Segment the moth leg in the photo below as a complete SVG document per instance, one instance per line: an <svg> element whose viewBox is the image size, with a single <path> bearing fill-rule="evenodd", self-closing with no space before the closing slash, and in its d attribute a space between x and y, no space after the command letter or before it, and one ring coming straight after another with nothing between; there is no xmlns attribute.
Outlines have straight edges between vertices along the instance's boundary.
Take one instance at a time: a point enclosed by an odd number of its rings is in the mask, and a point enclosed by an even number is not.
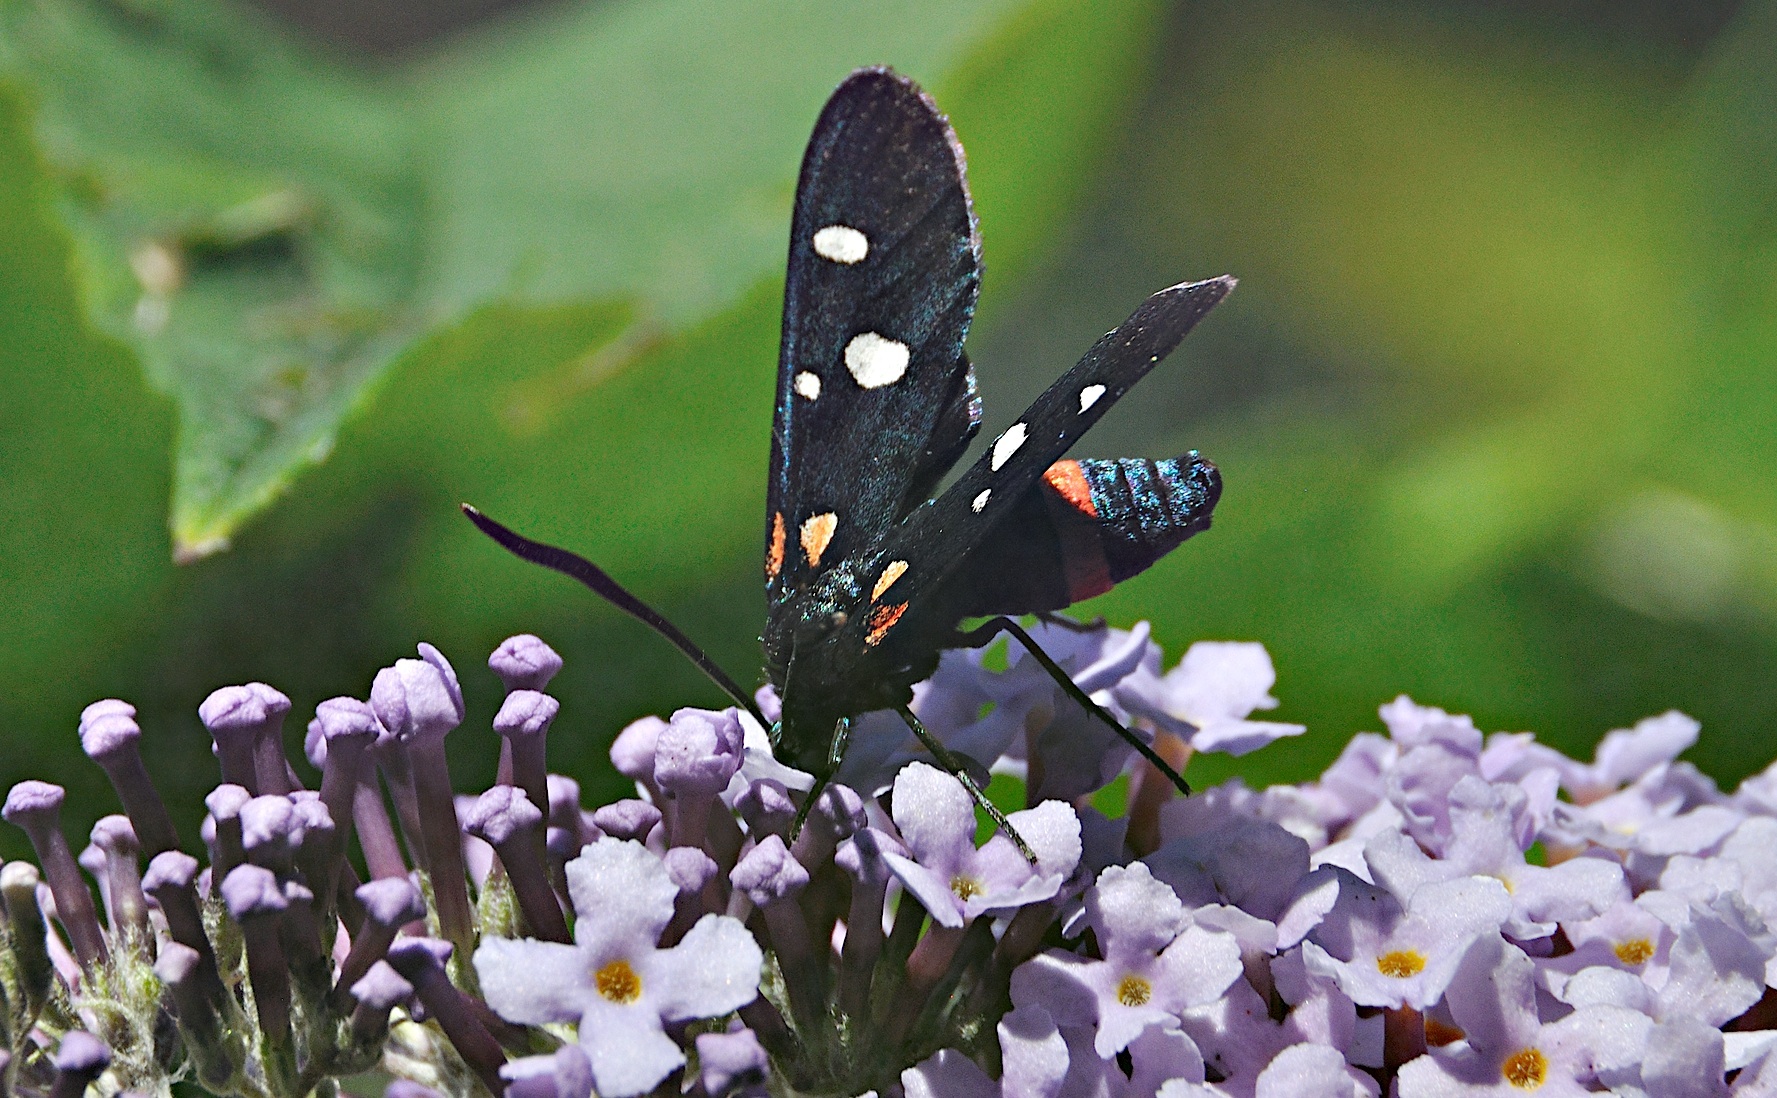
<svg viewBox="0 0 1777 1098"><path fill-rule="evenodd" d="M1044 611L1034 615L1042 622L1071 632L1082 633L1095 632L1104 628L1107 624L1106 618L1101 614L1088 622L1081 622L1054 612Z"/></svg>
<svg viewBox="0 0 1777 1098"><path fill-rule="evenodd" d="M907 705L903 704L896 710L919 740L939 762L964 788L975 802L1014 844L1030 865L1035 866L1039 863L1037 856L999 808L990 801L982 788L967 771L965 765L928 730Z"/></svg>
<svg viewBox="0 0 1777 1098"><path fill-rule="evenodd" d="M1165 776L1185 795L1190 795L1190 787L1183 777L1148 743L1120 723L1087 695L1017 622L1001 615L972 630L958 635L960 646L973 648L985 645L1002 632L1010 634L1034 657L1064 691L1091 714L1096 715Z"/></svg>
<svg viewBox="0 0 1777 1098"><path fill-rule="evenodd" d="M788 834L788 844L793 845L797 840L809 815L830 781L827 776L816 776L815 781L796 813Z"/></svg>
<svg viewBox="0 0 1777 1098"><path fill-rule="evenodd" d="M815 777L815 782L799 807L792 823L788 840L792 845L797 840L813 808L830 782L831 774L835 772L842 761L849 741L851 723L849 718L840 718L835 727L829 750L826 773Z"/></svg>

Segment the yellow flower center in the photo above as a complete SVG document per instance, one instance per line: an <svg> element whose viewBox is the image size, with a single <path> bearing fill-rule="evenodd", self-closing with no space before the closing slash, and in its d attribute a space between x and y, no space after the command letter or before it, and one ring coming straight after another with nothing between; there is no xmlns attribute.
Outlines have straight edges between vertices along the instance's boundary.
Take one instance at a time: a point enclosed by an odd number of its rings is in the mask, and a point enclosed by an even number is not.
<svg viewBox="0 0 1777 1098"><path fill-rule="evenodd" d="M1502 1074L1506 1081L1516 1088L1527 1090L1537 1089L1546 1081L1548 1069L1548 1060L1540 1050L1530 1047L1515 1052L1505 1060L1502 1066Z"/></svg>
<svg viewBox="0 0 1777 1098"><path fill-rule="evenodd" d="M1147 980L1134 974L1123 977L1117 988L1117 999L1123 1005L1129 1007L1139 1007L1148 1003L1152 993L1152 984Z"/></svg>
<svg viewBox="0 0 1777 1098"><path fill-rule="evenodd" d="M1618 959L1629 965L1640 965L1651 959L1655 952L1655 945L1646 938L1637 938L1616 943L1613 950Z"/></svg>
<svg viewBox="0 0 1777 1098"><path fill-rule="evenodd" d="M1419 973L1426 967L1427 960L1422 954L1412 950L1396 950L1377 957L1377 969L1385 976L1404 979Z"/></svg>
<svg viewBox="0 0 1777 1098"><path fill-rule="evenodd" d="M636 1001L641 995L642 987L640 978L627 961L619 959L608 963L596 971L594 978L596 987L600 995L612 1003L627 1004Z"/></svg>
<svg viewBox="0 0 1777 1098"><path fill-rule="evenodd" d="M983 889L979 882L971 878L959 876L952 879L950 883L950 889L959 899L966 901L981 893Z"/></svg>

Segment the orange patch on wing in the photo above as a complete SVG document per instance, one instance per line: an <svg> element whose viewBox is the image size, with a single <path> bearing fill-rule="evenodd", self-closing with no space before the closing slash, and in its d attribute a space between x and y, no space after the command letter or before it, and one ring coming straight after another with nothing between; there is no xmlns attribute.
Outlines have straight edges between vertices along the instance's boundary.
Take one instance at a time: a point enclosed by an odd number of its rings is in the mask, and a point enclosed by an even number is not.
<svg viewBox="0 0 1777 1098"><path fill-rule="evenodd" d="M867 623L869 628L864 642L867 647L875 646L885 638L888 632L900 619L907 608L906 602L876 607L871 613Z"/></svg>
<svg viewBox="0 0 1777 1098"><path fill-rule="evenodd" d="M810 567L817 567L837 528L838 519L835 513L828 512L812 516L804 521L799 531L799 541L807 561Z"/></svg>
<svg viewBox="0 0 1777 1098"><path fill-rule="evenodd" d="M1052 464L1043 475L1043 479L1051 490L1076 510L1090 518L1097 518L1098 514L1092 499L1090 486L1079 463L1073 460L1063 460Z"/></svg>
<svg viewBox="0 0 1777 1098"><path fill-rule="evenodd" d="M774 514L772 529L766 560L766 577L768 582L775 579L781 572L785 557L787 535L783 516L781 512Z"/></svg>
<svg viewBox="0 0 1777 1098"><path fill-rule="evenodd" d="M872 601L878 600L909 568L908 562L901 560L891 561L883 570L872 589Z"/></svg>

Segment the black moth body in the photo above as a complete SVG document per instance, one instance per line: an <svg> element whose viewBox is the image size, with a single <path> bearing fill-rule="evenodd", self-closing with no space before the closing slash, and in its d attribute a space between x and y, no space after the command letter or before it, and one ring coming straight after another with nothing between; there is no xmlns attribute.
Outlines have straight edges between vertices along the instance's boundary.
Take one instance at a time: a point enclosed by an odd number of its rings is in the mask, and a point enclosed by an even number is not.
<svg viewBox="0 0 1777 1098"><path fill-rule="evenodd" d="M1183 781L1148 744L1103 713L1024 633L1013 617L1059 610L1138 573L1209 523L1222 486L1216 468L1193 451L1176 459L1063 459L1067 450L1235 286L1228 276L1171 287L1152 296L1063 375L946 490L930 497L979 431L983 409L963 346L982 277L981 252L960 143L943 115L917 85L883 67L857 70L833 92L815 127L801 170L792 224L766 510L766 671L782 702L782 716L769 730L777 758L826 782L843 759L851 717L892 708L1034 861L961 763L927 732L909 708L913 684L932 674L941 648L982 645L1002 631L1017 637L1076 700L1094 711L1182 789ZM478 527L517 555L576 578L671 641L742 707L766 724L752 698L684 634L590 562L565 550L528 540L465 505ZM983 615L993 619L965 635L959 623Z"/></svg>
<svg viewBox="0 0 1777 1098"><path fill-rule="evenodd" d="M958 646L963 618L1056 611L1140 572L1209 522L1221 488L1216 468L1193 452L1175 459L1060 460L1069 447L1234 287L1229 277L1177 286L1154 295L1042 395L960 479L934 500L927 496L978 433L983 409L963 346L983 268L961 147L943 114L916 84L884 68L854 72L832 95L816 125L803 162L792 225L766 518L766 668L784 706L775 741L785 762L823 777L837 764L836 725L861 712L907 706L914 683L932 674L941 648Z"/></svg>

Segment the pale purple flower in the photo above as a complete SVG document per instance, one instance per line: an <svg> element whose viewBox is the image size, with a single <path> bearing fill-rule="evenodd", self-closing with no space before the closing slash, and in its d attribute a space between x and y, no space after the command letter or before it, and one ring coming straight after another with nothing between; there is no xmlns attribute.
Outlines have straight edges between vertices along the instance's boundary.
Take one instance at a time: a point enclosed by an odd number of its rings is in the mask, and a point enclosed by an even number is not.
<svg viewBox="0 0 1777 1098"><path fill-rule="evenodd" d="M1269 1014L1269 1004L1246 979L1238 979L1217 1000L1182 1011L1180 1026L1200 1050L1207 1068L1222 1080L1215 1092L1247 1097L1253 1093L1259 1076L1279 1051L1300 1040Z"/></svg>
<svg viewBox="0 0 1777 1098"><path fill-rule="evenodd" d="M1153 1086L1143 1089L1142 1061L1136 1061L1136 1077L1122 1086L1113 1085L1114 1066L1108 1067L1088 1046L1076 1049L1043 1007L1025 1004L1002 1016L997 1028L1001 1051L1002 1077L996 1082L971 1060L954 1049L943 1050L901 1074L906 1098L1135 1098L1151 1098ZM1202 1079L1201 1058L1196 1061L1196 1077ZM1119 1071L1114 1080L1123 1080Z"/></svg>
<svg viewBox="0 0 1777 1098"><path fill-rule="evenodd" d="M1472 775L1459 781L1449 796L1450 838L1440 859L1432 859L1410 838L1399 832L1387 832L1372 839L1364 851L1373 881L1390 889L1397 898L1409 898L1422 885L1467 876L1491 877L1503 883L1512 901L1512 913L1504 929L1520 941L1552 934L1556 923L1589 919L1629 895L1621 867L1614 862L1592 857L1573 858L1551 868L1528 863L1523 853L1533 832L1523 824L1526 795L1516 785L1488 783Z"/></svg>
<svg viewBox="0 0 1777 1098"><path fill-rule="evenodd" d="M1476 758L1462 753L1441 741L1407 748L1385 778L1389 802L1401 814L1402 828L1427 850L1441 856L1451 838L1449 814L1453 789L1466 778L1480 778Z"/></svg>
<svg viewBox="0 0 1777 1098"><path fill-rule="evenodd" d="M1777 963L1777 766L1730 797L1678 754L1696 740L1695 722L1670 713L1608 736L1591 763L1573 762L1523 732L1483 736L1470 719L1400 698L1380 710L1390 735L1360 734L1315 783L1252 790L1237 779L1113 819L1079 801L1127 766L1130 748L1068 698L1016 642L997 673L982 650L945 653L913 705L976 773L1022 773L1034 807L1011 818L1040 857L1033 868L1004 833L976 848L977 808L953 777L928 765L894 713L863 714L851 728L862 793L835 786L793 844L787 831L813 778L770 759L766 730L747 713L688 710L630 726L611 749L637 799L583 806L577 781L545 772L540 738L556 704L537 692L560 659L521 636L489 661L506 681L511 784L453 807L443 742L465 708L454 671L431 647L385 671L346 739L312 743L325 794L295 793L274 732L288 703L268 686L223 691L205 706L225 767L246 782L213 793L202 833L215 865L164 852L139 884L134 843L103 839L81 862L100 875L106 922L78 907L89 894L48 807L10 813L51 851L49 889L25 863L0 873L23 1007L60 996L87 1018L92 964L143 952L141 887L159 908L161 972L195 1078L208 1085L275 1065L220 1038L234 1020L232 955L210 948L198 900L213 890L234 901L253 1004L269 1043L311 1047L316 1019L368 1047L391 1040L385 1065L433 1086L446 1040L483 1086L511 1098L615 1097L667 1089L724 1098L760 1098L787 1081L815 1093L853 1093L877 1079L911 1098L1374 1098L1383 1079L1390 1097L1617 1093L1629 1098L1777 1098L1777 1029L1767 1029ZM1073 631L1034 629L1081 686L1120 719L1186 736L1197 750L1243 751L1294 727L1247 720L1271 701L1272 667L1258 645L1198 645L1166 676L1146 629ZM537 940L498 940L464 886L463 851L480 888L507 879ZM141 736L125 703L105 701L82 715L84 746L104 763ZM481 993L504 1025L450 984L448 942L399 935L421 917L474 953ZM26 1045L6 1075L40 1098L54 1059ZM333 891L354 832L376 881ZM970 1027L1010 996L995 1056ZM149 1063L128 1027L114 1027L120 1065ZM439 1028L425 1040L390 1014L399 1005ZM765 944L782 994L759 998ZM383 775L352 765L379 728L389 728L369 758ZM399 842L378 791L386 784L404 830ZM410 857L430 880L429 904L408 877ZM571 1041L551 1056L510 1057L560 1038ZM558 886L579 915L570 934ZM507 872L482 881L496 851Z"/></svg>
<svg viewBox="0 0 1777 1098"><path fill-rule="evenodd" d="M1713 782L1686 763L1660 764L1627 787L1586 805L1557 804L1550 826L1551 836L1566 845L1581 846L1590 843L1609 848L1658 858L1678 853L1698 854L1705 851L1732 831L1741 815L1722 802Z"/></svg>
<svg viewBox="0 0 1777 1098"><path fill-rule="evenodd" d="M1282 738L1305 733L1304 725L1248 720L1253 711L1274 709L1279 703L1269 692L1277 680L1272 662L1263 645L1251 642L1199 642L1192 645L1175 668L1159 676L1159 651L1154 647L1140 666L1115 687L1113 694L1120 706L1132 716L1148 718L1161 728L1181 737L1197 752L1222 752L1239 757Z"/></svg>
<svg viewBox="0 0 1777 1098"><path fill-rule="evenodd" d="M1716 861L1731 865L1739 872L1739 894L1759 912L1768 925L1777 925L1777 856L1777 819L1767 816L1753 816L1743 820L1729 837L1722 842Z"/></svg>
<svg viewBox="0 0 1777 1098"><path fill-rule="evenodd" d="M1466 951L1478 939L1494 936L1511 913L1511 900L1501 882L1489 878L1465 877L1420 887L1404 907L1386 889L1341 876L1340 898L1301 946L1309 973L1334 981L1357 1005L1426 1009L1436 1002L1454 977Z"/></svg>
<svg viewBox="0 0 1777 1098"><path fill-rule="evenodd" d="M1385 797L1384 775L1398 759L1400 748L1395 742L1377 733L1357 733L1345 746L1336 760L1324 772L1313 788L1326 796L1322 803L1326 814L1321 821L1330 832L1368 813Z"/></svg>
<svg viewBox="0 0 1777 1098"><path fill-rule="evenodd" d="M1146 1027L1175 1020L1184 1009L1214 1000L1242 975L1241 949L1233 934L1205 928L1189 915L1170 887L1155 879L1144 864L1107 868L1086 897L1086 917L1096 936L1102 960L1051 950L1021 967L1013 978L1013 1002L1042 1004L1062 1024L1096 1024L1095 1051L1107 1058L1124 1049Z"/></svg>
<svg viewBox="0 0 1777 1098"><path fill-rule="evenodd" d="M712 796L725 790L740 767L745 737L735 710L713 711L684 707L675 712L665 728L659 731L654 751L654 778L657 786L671 795L695 795Z"/></svg>
<svg viewBox="0 0 1777 1098"><path fill-rule="evenodd" d="M609 750L609 756L618 773L641 784L653 782L656 749L659 737L668 723L657 716L645 716L624 727L614 739Z"/></svg>
<svg viewBox="0 0 1777 1098"><path fill-rule="evenodd" d="M1645 1042L1645 1058L1640 1066L1640 1081L1647 1094L1661 1098L1727 1098L1724 1034L1718 1029L1688 1017L1669 1020L1653 1027Z"/></svg>
<svg viewBox="0 0 1777 1098"><path fill-rule="evenodd" d="M507 638L490 654L488 665L501 679L508 693L520 690L545 691L551 679L562 669L563 660L548 644L532 634L519 634Z"/></svg>
<svg viewBox="0 0 1777 1098"><path fill-rule="evenodd" d="M1036 797L1072 800L1102 788L1124 770L1135 752L1105 721L1079 705L1049 679L1035 659L1025 657L1009 669L1006 676L1029 675L1034 689L1026 699L1023 722L1035 734L1026 741L1014 741L1008 753L1012 757L1024 754ZM1115 688L1128 681L1144 662L1158 664L1159 651L1149 638L1148 623L1140 622L1131 631L1105 630L1084 634L1050 628L1038 642L1046 646L1067 632L1071 643L1063 665L1079 687L1127 726L1131 715L1121 704ZM1152 732L1138 724L1129 731L1149 739Z"/></svg>
<svg viewBox="0 0 1777 1098"><path fill-rule="evenodd" d="M590 1098L593 1082L590 1062L580 1045L570 1043L563 1046L553 1054L525 1057L510 1061L500 1069L500 1076L509 1084L504 1098Z"/></svg>
<svg viewBox="0 0 1777 1098"><path fill-rule="evenodd" d="M1156 1098L1225 1098L1227 1092L1218 1087L1210 1086L1183 1079L1175 1079L1167 1082L1158 1090Z"/></svg>
<svg viewBox="0 0 1777 1098"><path fill-rule="evenodd" d="M766 1094L764 1084L769 1072L769 1060L753 1031L736 1021L725 1032L699 1034L695 1040L699 1061L701 1082L708 1095L761 1096Z"/></svg>
<svg viewBox="0 0 1777 1098"><path fill-rule="evenodd" d="M671 949L658 949L659 936L672 918L677 889L661 860L637 842L601 838L567 865L569 890L577 916L573 946L533 940L484 939L473 960L488 1004L506 1020L523 1024L578 1022L579 1040L589 1057L597 1092L612 1097L644 1093L686 1062L681 1046L664 1032L664 1024L726 1014L756 998L763 953L741 922L725 916L706 915Z"/></svg>
<svg viewBox="0 0 1777 1098"><path fill-rule="evenodd" d="M1114 1062L1101 1059L1092 1046L1092 1030L1086 1026L1059 1027L1047 1011L1036 1005L1020 1005L1003 1017L998 1029L1003 1061L1002 1093L1008 1098L1068 1098L1114 1098L1115 1084L1122 1081L1121 1071Z"/></svg>
<svg viewBox="0 0 1777 1098"><path fill-rule="evenodd" d="M1773 953L1766 929L1757 915L1731 899L1704 910L1693 906L1669 951L1667 980L1660 988L1655 1016L1663 1021L1684 1017L1718 1027L1739 1016L1761 998L1767 985L1766 973Z"/></svg>
<svg viewBox="0 0 1777 1098"><path fill-rule="evenodd" d="M1304 1043L1291 1046L1278 1053L1257 1077L1254 1098L1377 1098L1380 1089L1374 1078L1350 1065L1338 1050L1322 1044Z"/></svg>
<svg viewBox="0 0 1777 1098"><path fill-rule="evenodd" d="M1584 804L1601 798L1645 777L1658 767L1670 763L1697 741L1700 726L1696 720L1676 710L1641 720L1631 729L1620 729L1609 732L1598 742L1591 765L1581 764L1552 752L1555 758L1566 764L1562 772L1562 784L1576 802Z"/></svg>
<svg viewBox="0 0 1777 1098"><path fill-rule="evenodd" d="M1127 1047L1132 1071L1122 1093L1129 1098L1153 1098L1170 1082L1179 1081L1202 1086L1206 1078L1205 1061L1194 1041L1178 1027L1170 1026L1149 1026Z"/></svg>
<svg viewBox="0 0 1777 1098"><path fill-rule="evenodd" d="M1001 1098L1001 1087L980 1066L959 1051L947 1048L939 1051L923 1062L902 1072L901 1080L905 1098Z"/></svg>
<svg viewBox="0 0 1777 1098"><path fill-rule="evenodd" d="M1000 1087L976 1062L952 1048L941 1048L936 1053L901 1073L901 1087L908 1098L1000 1098Z"/></svg>
<svg viewBox="0 0 1777 1098"><path fill-rule="evenodd" d="M1031 790L1034 799L1067 799L1099 787L1119 773L1131 750L1103 722L1086 714L1015 640L1007 638L1007 670L996 673L983 669L986 649L945 651L931 680L915 685L912 708L952 752L1025 779L1028 765L1027 733L1035 731L1043 778L1062 785L1036 783ZM1084 692L1117 711L1110 689L1134 671L1152 647L1145 622L1131 630L1101 629L1080 631L1038 624L1029 632ZM883 712L862 715L854 724L851 747L834 780L871 794L889 785L904 764L927 755L897 715Z"/></svg>
<svg viewBox="0 0 1777 1098"><path fill-rule="evenodd" d="M1732 803L1746 812L1769 816L1777 816L1777 761L1759 773L1745 779L1732 796ZM1773 1075L1777 1078L1777 1068L1773 1068Z"/></svg>
<svg viewBox="0 0 1777 1098"><path fill-rule="evenodd" d="M1352 1062L1364 1066L1381 1066L1382 1019L1376 1015L1359 1016L1355 1004L1334 982L1309 974L1301 949L1291 949L1270 959L1269 974L1278 996L1290 1009L1281 1026L1286 1038L1297 1043L1309 1043L1330 1046L1348 1056Z"/></svg>
<svg viewBox="0 0 1777 1098"><path fill-rule="evenodd" d="M1438 707L1420 705L1404 694L1380 708L1379 713L1391 739L1404 750L1435 744L1444 746L1461 755L1477 759L1483 746L1483 737L1469 716L1449 713Z"/></svg>
<svg viewBox="0 0 1777 1098"><path fill-rule="evenodd" d="M1297 882L1309 872L1310 855L1307 842L1273 823L1249 818L1232 817L1202 831L1180 834L1188 818L1181 814L1168 814L1165 832L1168 838L1161 848L1144 859L1159 877L1174 885L1183 900L1195 900L1195 885L1182 886L1189 868L1196 868L1213 883L1218 902L1233 904L1260 918L1275 921L1290 901Z"/></svg>
<svg viewBox="0 0 1777 1098"><path fill-rule="evenodd" d="M401 659L378 673L372 687L371 705L382 726L403 742L440 738L460 724L464 715L463 699L453 672L431 646L421 644L421 652L433 654L423 660Z"/></svg>
<svg viewBox="0 0 1777 1098"><path fill-rule="evenodd" d="M1676 931L1637 902L1623 898L1593 918L1562 922L1562 929L1573 951L1541 962L1539 969L1551 990L1560 997L1567 981L1556 974L1572 975L1597 965L1634 974L1636 979L1651 987L1662 986L1666 980L1670 948L1677 936Z"/></svg>
<svg viewBox="0 0 1777 1098"><path fill-rule="evenodd" d="M1449 990L1448 1006L1465 1039L1446 1047L1437 1048L1401 1067L1397 1082L1398 1098L1520 1098L1529 1091L1541 1096L1580 1096L1620 1083L1624 1069L1636 1062L1644 1051L1651 1022L1635 1012L1611 1006L1588 1006L1546 1025L1538 1015L1534 979L1534 963L1520 950L1493 936L1474 943Z"/></svg>
<svg viewBox="0 0 1777 1098"><path fill-rule="evenodd" d="M904 768L894 784L893 819L912 858L885 851L884 859L903 886L924 905L938 924L956 928L984 913L1018 907L1054 897L1079 861L1081 850L1079 820L1070 806L1052 800L1035 808L1009 814L1009 820L1038 856L1038 865L1032 867L1006 835L996 834L978 849L974 844L975 822L973 801L952 776L927 764L913 763Z"/></svg>
<svg viewBox="0 0 1777 1098"><path fill-rule="evenodd" d="M1777 1098L1777 1047L1769 1047L1762 1050L1743 1066L1731 1089L1734 1098Z"/></svg>

